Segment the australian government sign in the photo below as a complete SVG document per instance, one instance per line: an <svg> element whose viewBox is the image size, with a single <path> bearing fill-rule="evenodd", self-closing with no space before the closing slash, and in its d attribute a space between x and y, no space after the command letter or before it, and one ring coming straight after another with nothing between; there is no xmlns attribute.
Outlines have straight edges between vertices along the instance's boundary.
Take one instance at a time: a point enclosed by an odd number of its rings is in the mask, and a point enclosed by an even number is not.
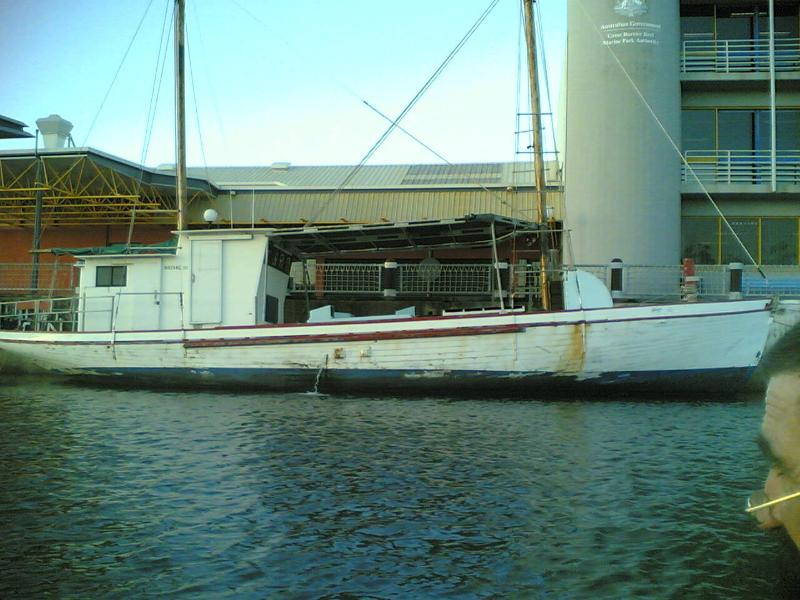
<svg viewBox="0 0 800 600"><path fill-rule="evenodd" d="M661 25L646 19L649 11L648 0L605 0L611 4L611 20L605 23L600 24L600 31L603 37L602 45L613 47L648 45L656 46L660 44Z"/></svg>

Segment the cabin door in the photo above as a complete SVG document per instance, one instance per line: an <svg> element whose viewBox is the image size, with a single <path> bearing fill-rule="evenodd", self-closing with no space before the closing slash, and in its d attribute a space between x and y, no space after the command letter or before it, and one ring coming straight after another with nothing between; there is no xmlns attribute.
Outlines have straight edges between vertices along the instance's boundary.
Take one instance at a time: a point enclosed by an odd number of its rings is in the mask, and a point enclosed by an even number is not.
<svg viewBox="0 0 800 600"><path fill-rule="evenodd" d="M222 240L193 240L192 244L191 257L191 310L190 323L195 324L213 324L222 322Z"/></svg>

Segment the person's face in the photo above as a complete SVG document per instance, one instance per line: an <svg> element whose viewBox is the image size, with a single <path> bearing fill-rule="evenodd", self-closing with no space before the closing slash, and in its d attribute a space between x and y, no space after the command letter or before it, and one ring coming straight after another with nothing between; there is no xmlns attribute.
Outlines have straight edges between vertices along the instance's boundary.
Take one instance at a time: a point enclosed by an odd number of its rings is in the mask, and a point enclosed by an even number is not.
<svg viewBox="0 0 800 600"><path fill-rule="evenodd" d="M800 490L800 371L779 374L771 378L766 395L766 408L761 430L761 439L764 449L773 461L773 465L768 474L763 490L769 499L774 499ZM761 527L766 529L783 526L800 549L800 498L796 498L756 512L756 516Z"/></svg>

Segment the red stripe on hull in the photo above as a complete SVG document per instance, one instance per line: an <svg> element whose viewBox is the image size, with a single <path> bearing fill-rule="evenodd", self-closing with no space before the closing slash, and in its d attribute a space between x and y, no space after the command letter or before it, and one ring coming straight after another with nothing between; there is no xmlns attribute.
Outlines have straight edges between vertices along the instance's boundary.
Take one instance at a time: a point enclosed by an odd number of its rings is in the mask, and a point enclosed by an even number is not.
<svg viewBox="0 0 800 600"><path fill-rule="evenodd" d="M187 348L225 347L238 346L267 345L294 344L332 342L350 342L407 339L450 337L511 333L519 333L525 329L523 325L511 324L507 325L437 329L413 330L343 334L327 334L300 336L278 336L236 339L186 341L183 345Z"/></svg>

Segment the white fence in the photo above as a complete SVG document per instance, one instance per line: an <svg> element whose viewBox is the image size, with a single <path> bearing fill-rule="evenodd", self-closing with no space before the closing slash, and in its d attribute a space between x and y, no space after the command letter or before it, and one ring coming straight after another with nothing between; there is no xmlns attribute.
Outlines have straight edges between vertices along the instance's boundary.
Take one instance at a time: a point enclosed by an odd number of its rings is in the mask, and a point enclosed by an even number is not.
<svg viewBox="0 0 800 600"><path fill-rule="evenodd" d="M681 70L688 73L693 72L737 73L746 72L765 72L770 70L770 62L769 39L714 40L710 39L692 39L683 41L681 59ZM776 71L800 71L800 39L790 38L775 39L775 52L774 59Z"/></svg>
<svg viewBox="0 0 800 600"><path fill-rule="evenodd" d="M622 289L617 297L646 300L670 300L681 296L682 269L680 266L658 266L622 265ZM800 266L761 266L764 277L755 266L744 266L742 277L742 296L747 297L769 297L800 298ZM698 296L702 299L716 299L728 297L731 291L730 283L731 275L729 265L697 265L695 270L698 278ZM611 287L611 265L581 265L576 268L591 272Z"/></svg>
<svg viewBox="0 0 800 600"><path fill-rule="evenodd" d="M770 150L695 150L686 152L685 157L695 175L689 172L685 162L682 166L682 181L691 183L695 181L695 176L704 183L739 184L769 184L772 179L772 159ZM776 153L775 169L777 182L781 183L800 184L800 150L781 150Z"/></svg>

